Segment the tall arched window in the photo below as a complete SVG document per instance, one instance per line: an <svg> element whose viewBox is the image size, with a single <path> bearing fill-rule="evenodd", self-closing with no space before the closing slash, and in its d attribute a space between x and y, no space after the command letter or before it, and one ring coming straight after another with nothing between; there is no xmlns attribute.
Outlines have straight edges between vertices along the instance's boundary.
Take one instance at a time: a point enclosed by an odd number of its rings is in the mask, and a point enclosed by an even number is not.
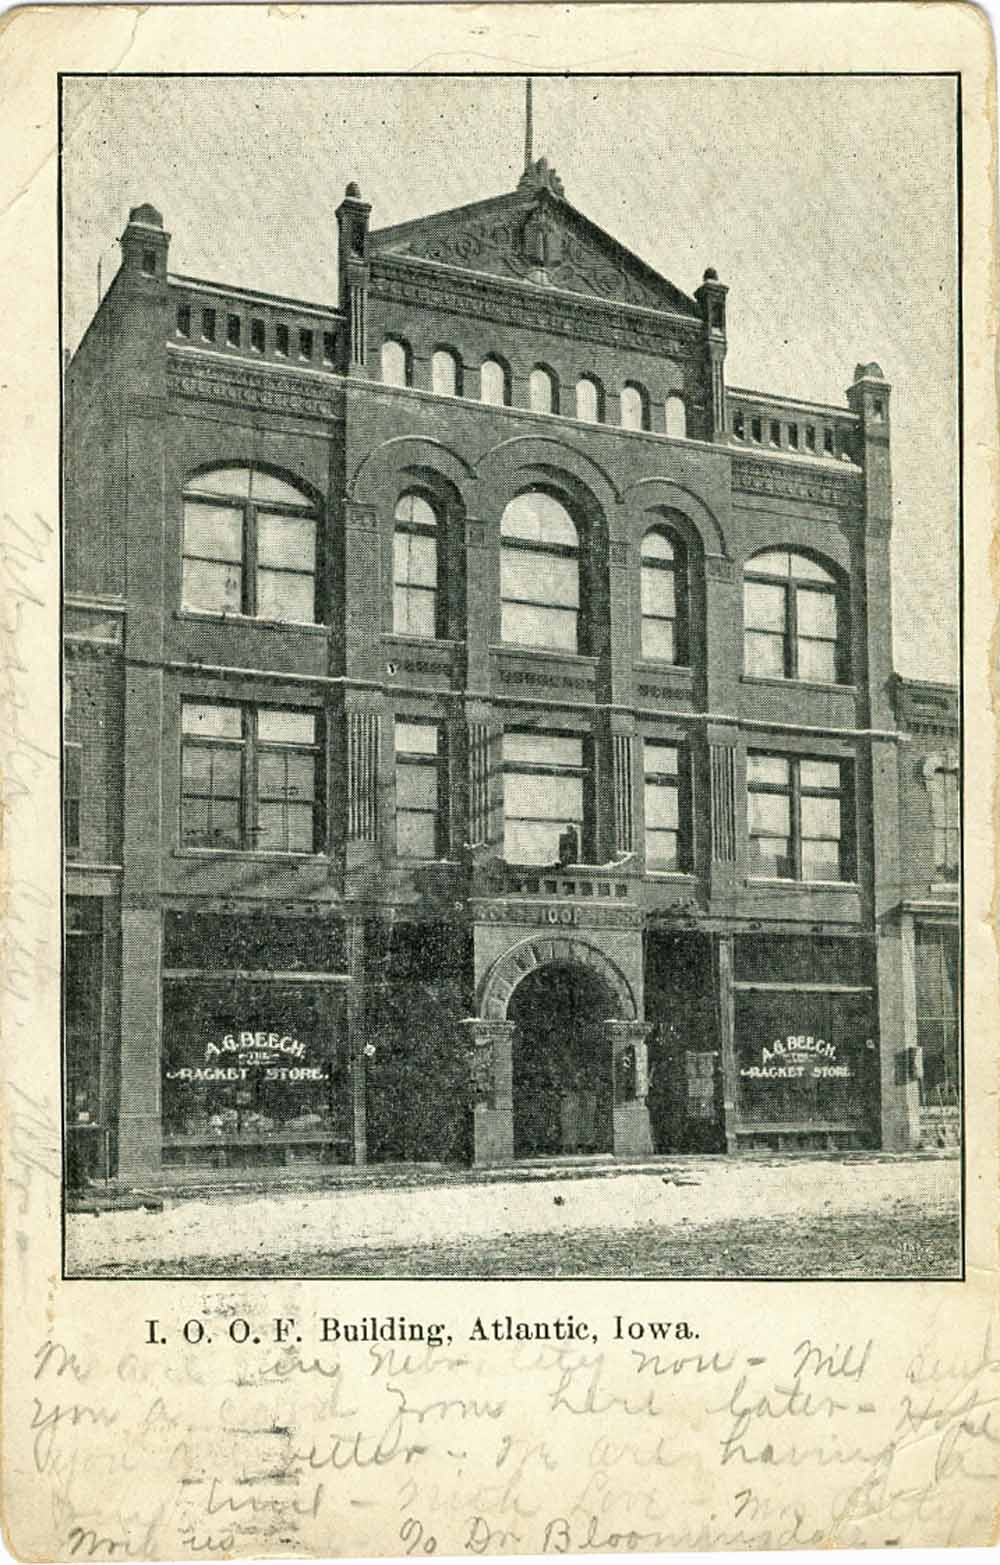
<svg viewBox="0 0 1000 1565"><path fill-rule="evenodd" d="M398 636L436 636L438 632L438 517L433 505L420 494L403 494L396 503L395 522L392 538L392 627Z"/></svg>
<svg viewBox="0 0 1000 1565"><path fill-rule="evenodd" d="M807 556L781 549L762 552L746 563L744 593L745 670L749 675L834 683L846 678L839 595L836 579L827 568Z"/></svg>
<svg viewBox="0 0 1000 1565"><path fill-rule="evenodd" d="M641 551L641 649L643 657L682 665L687 662L686 611L687 606L685 550L681 540L656 526L644 535Z"/></svg>
<svg viewBox="0 0 1000 1565"><path fill-rule="evenodd" d="M266 619L310 623L316 620L317 511L310 498L285 480L249 466L221 468L195 476L184 489L183 510L182 606L188 610L250 616Z"/></svg>
<svg viewBox="0 0 1000 1565"><path fill-rule="evenodd" d="M576 384L576 419L594 423L602 421L601 396L599 387L596 381L589 377L582 377Z"/></svg>
<svg viewBox="0 0 1000 1565"><path fill-rule="evenodd" d="M554 375L548 369L537 365L531 372L529 380L529 405L532 412L553 413L558 411L557 387Z"/></svg>
<svg viewBox="0 0 1000 1565"><path fill-rule="evenodd" d="M397 339L389 338L384 341L381 351L381 375L383 383L401 387L409 386L412 381L410 352L406 344Z"/></svg>
<svg viewBox="0 0 1000 1565"><path fill-rule="evenodd" d="M648 408L648 399L643 389L635 383L629 383L623 387L620 396L620 423L623 428L637 430L647 429L649 425Z"/></svg>
<svg viewBox="0 0 1000 1565"><path fill-rule="evenodd" d="M665 406L665 425L666 435L671 438L687 438L687 417L685 401L680 395L674 394L667 398Z"/></svg>
<svg viewBox="0 0 1000 1565"><path fill-rule="evenodd" d="M431 367L432 390L439 395L448 396L457 396L461 394L461 379L459 363L456 354L449 349L442 348L433 352Z"/></svg>
<svg viewBox="0 0 1000 1565"><path fill-rule="evenodd" d="M487 358L482 363L480 371L480 398L485 403L498 406L509 405L510 400L508 375L503 364L495 358Z"/></svg>
<svg viewBox="0 0 1000 1565"><path fill-rule="evenodd" d="M574 652L578 650L580 595L579 544L577 529L568 511L558 500L543 491L529 491L508 503L501 522L501 565L502 637L503 641Z"/></svg>

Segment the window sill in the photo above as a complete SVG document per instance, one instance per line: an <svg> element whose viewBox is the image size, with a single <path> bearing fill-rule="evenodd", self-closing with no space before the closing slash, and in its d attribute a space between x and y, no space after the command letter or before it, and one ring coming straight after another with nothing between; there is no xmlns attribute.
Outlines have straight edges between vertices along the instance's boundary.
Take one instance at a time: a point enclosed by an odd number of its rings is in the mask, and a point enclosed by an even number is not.
<svg viewBox="0 0 1000 1565"><path fill-rule="evenodd" d="M315 622L302 622L291 620L278 620L240 614L183 609L174 611L174 620L220 624L230 624L241 627L254 626L266 629L288 630L326 636L330 629L327 625Z"/></svg>
<svg viewBox="0 0 1000 1565"><path fill-rule="evenodd" d="M667 660L644 657L641 657L634 662L634 668L640 671L653 671L667 673L681 677L686 681L692 680L694 676L694 670L690 665L674 663Z"/></svg>
<svg viewBox="0 0 1000 1565"><path fill-rule="evenodd" d="M803 688L842 693L853 695L857 695L857 687L853 684L807 680L789 677L765 676L756 676L744 673L739 677L742 684L796 689Z"/></svg>
<svg viewBox="0 0 1000 1565"><path fill-rule="evenodd" d="M693 872L683 871L668 871L652 869L645 869L645 879L660 882L670 881L693 885L697 884L697 877Z"/></svg>
<svg viewBox="0 0 1000 1565"><path fill-rule="evenodd" d="M861 888L859 882L832 881L824 880L800 880L777 877L761 877L748 876L744 884L748 887L765 887L773 889L783 889L789 891L809 891L813 890L859 892Z"/></svg>
<svg viewBox="0 0 1000 1565"><path fill-rule="evenodd" d="M512 643L490 644L489 652L523 658L536 658L566 662L570 662L597 668L598 657L579 653Z"/></svg>
<svg viewBox="0 0 1000 1565"><path fill-rule="evenodd" d="M274 863L310 863L322 864L330 862L330 856L326 854L281 851L269 852L260 850L224 848L220 849L198 848L175 848L170 855L175 858L196 859L210 861L235 860Z"/></svg>
<svg viewBox="0 0 1000 1565"><path fill-rule="evenodd" d="M381 633L383 642L394 642L421 648L438 647L449 649L457 649L465 646L464 640L441 637L426 637L391 631Z"/></svg>

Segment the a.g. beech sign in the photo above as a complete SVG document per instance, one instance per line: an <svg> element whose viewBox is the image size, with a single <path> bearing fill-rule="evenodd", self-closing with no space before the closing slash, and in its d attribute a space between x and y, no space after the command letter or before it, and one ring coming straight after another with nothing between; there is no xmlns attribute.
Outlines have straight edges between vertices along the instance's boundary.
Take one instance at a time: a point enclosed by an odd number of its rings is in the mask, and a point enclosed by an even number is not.
<svg viewBox="0 0 1000 1565"><path fill-rule="evenodd" d="M182 1067L166 1072L167 1079L193 1083L234 1082L247 1079L251 1071L261 1067L264 1080L297 1082L326 1080L326 1073L321 1066L282 1063L283 1058L298 1061L304 1060L308 1047L292 1035L263 1030L244 1030L224 1035L219 1042L209 1041L205 1046L204 1065ZM234 1062L229 1064L220 1063L228 1057Z"/></svg>
<svg viewBox="0 0 1000 1565"><path fill-rule="evenodd" d="M849 1079L853 1073L849 1064L837 1064L837 1045L812 1035L788 1035L761 1047L760 1063L742 1067L739 1076L753 1080L783 1080L798 1079L808 1076L814 1079Z"/></svg>

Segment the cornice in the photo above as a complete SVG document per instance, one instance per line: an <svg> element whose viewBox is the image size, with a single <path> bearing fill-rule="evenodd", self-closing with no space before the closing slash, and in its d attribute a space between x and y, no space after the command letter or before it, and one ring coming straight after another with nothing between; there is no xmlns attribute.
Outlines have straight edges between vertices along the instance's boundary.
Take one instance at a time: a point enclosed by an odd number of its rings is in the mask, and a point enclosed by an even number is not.
<svg viewBox="0 0 1000 1565"><path fill-rule="evenodd" d="M382 256L372 265L371 295L413 306L444 308L507 325L522 326L620 347L649 346L652 350L680 357L701 354L702 330L701 322L663 314L609 299L563 293L401 257Z"/></svg>

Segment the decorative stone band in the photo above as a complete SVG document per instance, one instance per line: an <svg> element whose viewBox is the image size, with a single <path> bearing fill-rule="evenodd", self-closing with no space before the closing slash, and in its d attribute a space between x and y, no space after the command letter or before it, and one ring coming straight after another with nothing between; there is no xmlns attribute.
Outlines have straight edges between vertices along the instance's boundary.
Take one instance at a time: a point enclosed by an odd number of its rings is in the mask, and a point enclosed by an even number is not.
<svg viewBox="0 0 1000 1565"><path fill-rule="evenodd" d="M768 465L736 460L732 466L732 488L747 492L821 503L836 506L845 505L862 497L862 478L854 475L820 475L787 472Z"/></svg>
<svg viewBox="0 0 1000 1565"><path fill-rule="evenodd" d="M338 416L340 396L333 386L318 385L304 378L292 378L281 372L272 374L262 370L243 369L233 365L185 359L183 363L171 362L168 367L168 390L171 395L256 409L267 412L285 413L327 419Z"/></svg>

